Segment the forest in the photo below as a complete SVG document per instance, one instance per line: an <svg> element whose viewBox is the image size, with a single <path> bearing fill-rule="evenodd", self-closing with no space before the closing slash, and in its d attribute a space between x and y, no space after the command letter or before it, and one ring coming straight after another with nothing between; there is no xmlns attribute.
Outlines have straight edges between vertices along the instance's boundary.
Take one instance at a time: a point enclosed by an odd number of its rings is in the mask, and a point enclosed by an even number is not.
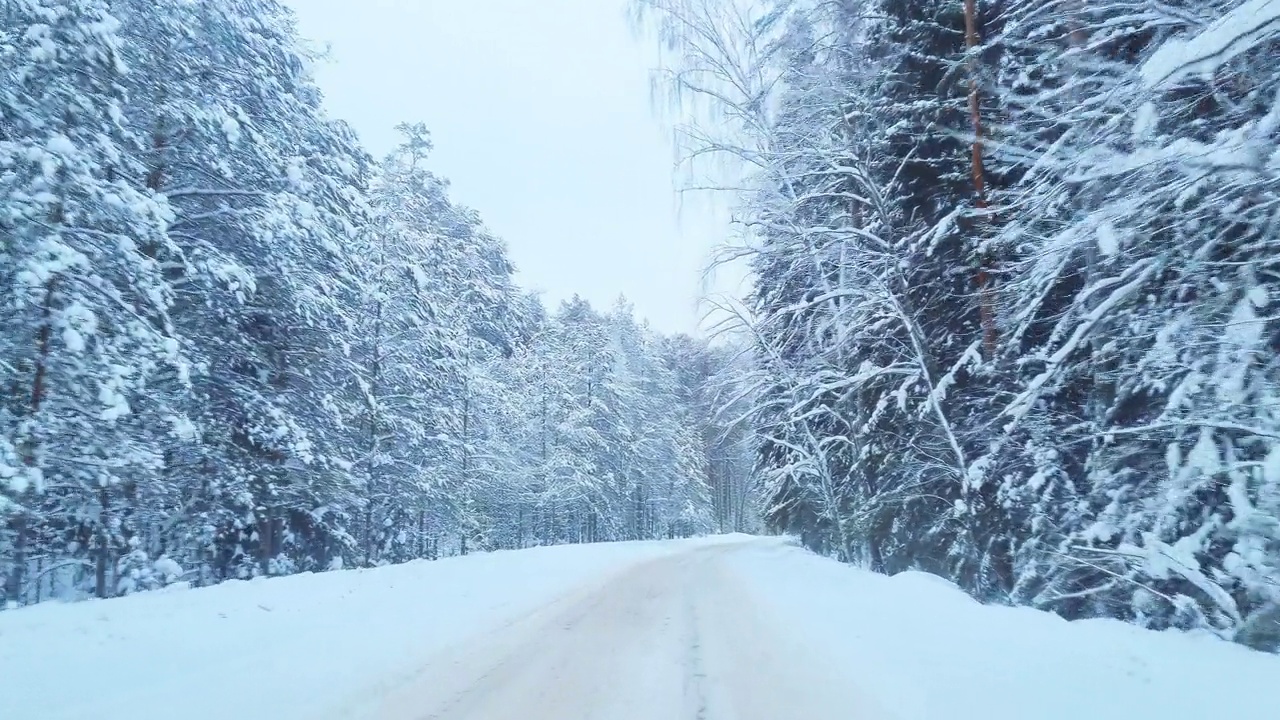
<svg viewBox="0 0 1280 720"><path fill-rule="evenodd" d="M1160 628L1202 629L1259 649L1280 650L1280 322L1280 1L1258 0L630 0L633 26L662 52L654 89L678 142L686 185L729 199L735 220L720 261L748 267L750 292L717 300L707 339L654 332L623 299L603 309L576 298L553 307L518 286L506 247L431 169L429 128L406 119L396 151L371 158L348 125L327 115L311 69L320 59L277 0L0 0L0 607L306 571L369 566L491 549L758 530L795 535L812 551L888 574L920 569L949 579L979 600Z"/></svg>
<svg viewBox="0 0 1280 720"><path fill-rule="evenodd" d="M402 144L384 159L370 158L347 125L326 115L311 69L318 57L298 36L291 12L273 0L208 0L158 4L148 0L4 0L0 2L0 544L0 607L139 591L181 581L194 585L550 543L659 538L754 528L758 514L746 492L751 458L745 431L722 428L716 420L734 357L702 340L652 332L623 298L607 309L576 299L551 309L516 285L504 242L487 231L478 214L450 198L448 182L430 171L431 136L421 124L401 124Z"/></svg>
<svg viewBox="0 0 1280 720"><path fill-rule="evenodd" d="M1280 328L1274 309L1280 287L1280 3L1267 0L638 0L635 14L666 50L660 81L678 126L690 184L725 188L734 199L740 232L725 255L745 259L753 270L754 292L730 306L734 327L752 343L753 366L746 379L769 527L798 535L817 551L888 573L917 568L948 578L982 601L1047 609L1068 618L1111 617L1154 628L1200 628L1260 648L1280 650Z"/></svg>

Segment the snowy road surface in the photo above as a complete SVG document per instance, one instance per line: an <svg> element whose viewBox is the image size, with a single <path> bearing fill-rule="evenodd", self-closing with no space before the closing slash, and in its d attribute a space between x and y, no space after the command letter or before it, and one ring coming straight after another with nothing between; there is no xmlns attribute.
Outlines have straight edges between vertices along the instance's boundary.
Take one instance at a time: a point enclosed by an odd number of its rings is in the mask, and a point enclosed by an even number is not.
<svg viewBox="0 0 1280 720"><path fill-rule="evenodd" d="M226 583L207 589L171 589L114 600L45 605L0 613L0 720L506 720L1081 720L1200 720L1219 717L1272 718L1280 704L1280 659L1205 636L1146 631L1114 621L1069 622L1035 610L981 606L939 578L918 573L882 577L822 558L779 539L732 536L689 541L603 544L503 552L388 567Z"/></svg>
<svg viewBox="0 0 1280 720"><path fill-rule="evenodd" d="M846 678L815 676L805 649L788 642L786 628L761 615L753 605L751 589L736 579L726 562L742 545L718 545L641 563L610 578L606 584L569 595L425 662L417 679L362 713L362 717L396 720L559 720L592 718L598 720L768 720L831 717L832 708L842 708L841 717L874 719L888 717Z"/></svg>

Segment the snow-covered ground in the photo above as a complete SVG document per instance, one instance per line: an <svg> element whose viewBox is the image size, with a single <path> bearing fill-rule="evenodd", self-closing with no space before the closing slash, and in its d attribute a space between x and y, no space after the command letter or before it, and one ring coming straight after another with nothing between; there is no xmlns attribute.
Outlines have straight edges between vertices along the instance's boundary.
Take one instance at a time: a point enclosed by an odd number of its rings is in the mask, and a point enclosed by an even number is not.
<svg viewBox="0 0 1280 720"><path fill-rule="evenodd" d="M1148 631L1111 619L1068 622L1055 615L1030 609L981 605L943 579L917 572L888 577L852 569L794 548L760 543L730 561L731 570L746 582L756 603L774 622L785 623L791 644L803 651L807 662L835 667L883 703L891 718L969 720L1196 720L1280 717L1280 656L1264 654L1205 635Z"/></svg>
<svg viewBox="0 0 1280 720"><path fill-rule="evenodd" d="M377 569L298 576L0 613L0 718L171 720L235 717L239 720L441 719L777 720L818 718L1008 720L1273 717L1280 706L1280 659L1206 637L1144 631L1114 622L1069 623L1037 611L980 606L936 577L910 573L886 579L809 554L781 540L732 536L707 540L563 547L481 555Z"/></svg>
<svg viewBox="0 0 1280 720"><path fill-rule="evenodd" d="M0 720L160 720L224 720L232 711L237 720L297 720L328 717L336 709L394 685L434 653L546 603L571 590L604 581L613 570L678 549L658 543L547 548L476 555L373 569L297 575L276 579L226 583L206 589L146 593L115 600L43 605L0 614Z"/></svg>

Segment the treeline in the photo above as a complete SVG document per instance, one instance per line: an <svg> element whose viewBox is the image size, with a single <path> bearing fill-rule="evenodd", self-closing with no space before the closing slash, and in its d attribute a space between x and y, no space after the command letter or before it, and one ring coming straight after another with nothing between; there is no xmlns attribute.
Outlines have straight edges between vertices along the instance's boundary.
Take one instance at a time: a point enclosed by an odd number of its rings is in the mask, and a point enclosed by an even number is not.
<svg viewBox="0 0 1280 720"><path fill-rule="evenodd" d="M308 68L315 59L298 38L290 14L273 0L0 0L0 577L0 608L56 597L111 596L183 579L194 584L543 543L661 537L746 526L745 438L715 429L713 394L727 356L687 337L662 337L638 323L625 303L602 313L575 299L552 313L514 285L505 246L425 167L430 138L420 125L402 125L404 143L380 163L367 156L348 127L327 117Z"/></svg>
<svg viewBox="0 0 1280 720"><path fill-rule="evenodd" d="M747 179L737 201L755 284L740 313L754 352L755 424L772 528L797 533L812 548L890 573L916 567L949 577L981 599L1046 608L1070 618L1107 616L1151 627L1207 628L1259 648L1280 649L1280 323L1274 310L1280 294L1280 41L1277 3L1233 0L1076 2L1057 0L639 0L637 7L666 43L670 86L684 103L680 136L695 159L716 152Z"/></svg>

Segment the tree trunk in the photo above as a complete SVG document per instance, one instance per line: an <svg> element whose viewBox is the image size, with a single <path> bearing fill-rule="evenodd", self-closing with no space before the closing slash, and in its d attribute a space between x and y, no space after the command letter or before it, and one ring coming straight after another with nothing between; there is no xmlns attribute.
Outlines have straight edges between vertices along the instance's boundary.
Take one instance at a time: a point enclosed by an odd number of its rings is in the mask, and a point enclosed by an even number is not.
<svg viewBox="0 0 1280 720"><path fill-rule="evenodd" d="M28 540L29 525L25 509L15 512L9 524L11 531L14 535L14 546L13 565L9 574L6 579L5 596L6 601L15 604L19 603L22 596L27 558L26 551ZM29 491L23 494L29 496Z"/></svg>
<svg viewBox="0 0 1280 720"><path fill-rule="evenodd" d="M418 548L417 557L421 558L429 556L429 538L426 537L425 529L426 525L425 509L420 509L418 516L418 537L417 542Z"/></svg>
<svg viewBox="0 0 1280 720"><path fill-rule="evenodd" d="M36 560L36 580L34 590L34 604L38 604L42 601L43 567L43 557L38 557Z"/></svg>
<svg viewBox="0 0 1280 720"><path fill-rule="evenodd" d="M259 545L259 555L261 571L265 575L270 575L271 567L271 560L273 556L273 537L274 531L273 522L269 515L265 515L259 519L258 525Z"/></svg>
<svg viewBox="0 0 1280 720"><path fill-rule="evenodd" d="M98 545L95 560L95 596L104 599L109 597L107 579L107 568L110 557L110 550L111 540L109 526L109 498L107 490L104 486L99 492L100 514L98 521L97 534Z"/></svg>
<svg viewBox="0 0 1280 720"><path fill-rule="evenodd" d="M372 525L373 509L373 505L372 500L369 500L366 505L364 516L363 539L362 545L363 545L364 567L372 567L374 563L373 554L373 529Z"/></svg>
<svg viewBox="0 0 1280 720"><path fill-rule="evenodd" d="M975 194L975 205L989 223L992 219L987 198L984 162L984 135L980 104L976 50L980 42L977 30L977 0L964 0L964 11L966 47L970 54L969 64L970 72L968 102L971 118L973 137L971 156L972 178ZM988 253L984 252L977 275L983 348L987 358L993 357L997 348L996 310L994 279L991 274L995 267Z"/></svg>
<svg viewBox="0 0 1280 720"><path fill-rule="evenodd" d="M45 387L51 340L51 329L52 299L57 278L51 278L47 284L45 297L41 313L41 322L37 335L37 354L33 378L30 408L33 416L38 412L45 396ZM29 466L34 464L34 447L29 447L24 459Z"/></svg>
<svg viewBox="0 0 1280 720"><path fill-rule="evenodd" d="M55 276L48 281L41 313L41 319L36 338L36 354L29 405L30 416L34 419L40 409L47 392L46 385L52 333L51 323L52 303L56 282ZM22 594L25 581L27 558L26 551L31 523L26 506L34 499L34 491L29 489L22 494L26 499L25 503L19 498L19 509L14 512L9 522L10 531L14 534L14 562L5 587L6 601L18 603ZM28 437L22 439L21 448L23 463L28 467L36 466L36 437Z"/></svg>

